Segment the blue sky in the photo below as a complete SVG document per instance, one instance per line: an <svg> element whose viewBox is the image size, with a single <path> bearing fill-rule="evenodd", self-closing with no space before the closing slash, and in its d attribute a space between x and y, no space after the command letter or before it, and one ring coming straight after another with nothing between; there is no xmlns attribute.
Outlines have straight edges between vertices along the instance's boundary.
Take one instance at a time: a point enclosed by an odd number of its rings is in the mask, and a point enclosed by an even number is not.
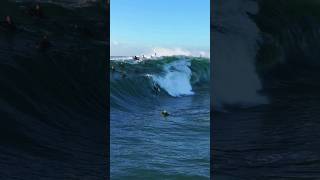
<svg viewBox="0 0 320 180"><path fill-rule="evenodd" d="M202 52L208 53L210 46L210 0L132 0L110 0L111 19L110 34L111 56L126 55L135 55L146 54L150 52L154 49L160 49L155 51L172 52L188 52L194 54Z"/></svg>

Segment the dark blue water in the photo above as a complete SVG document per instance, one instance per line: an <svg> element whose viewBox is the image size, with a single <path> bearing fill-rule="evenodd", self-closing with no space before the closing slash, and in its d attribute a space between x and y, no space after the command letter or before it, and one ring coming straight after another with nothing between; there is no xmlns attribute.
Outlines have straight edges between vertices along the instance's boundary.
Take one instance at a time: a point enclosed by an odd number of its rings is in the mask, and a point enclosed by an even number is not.
<svg viewBox="0 0 320 180"><path fill-rule="evenodd" d="M262 0L256 1L240 0L229 0L225 1L215 1L215 23L213 48L214 60L213 79L216 92L213 96L214 102L219 108L213 109L213 142L212 146L213 178L220 180L293 179L320 179L320 146L319 141L320 135L319 130L320 126L319 117L320 98L319 69L319 43L320 38L319 27L320 21L318 1L286 0Z"/></svg>
<svg viewBox="0 0 320 180"><path fill-rule="evenodd" d="M105 64L107 44L106 39L106 7L99 3L88 3L72 1L62 0L56 5L47 1L40 1L46 17L42 18L32 17L25 13L27 9L34 6L34 1L16 1L2 0L0 4L0 22L7 15L11 15L16 27L16 32L9 32L0 27L0 115L1 122L0 131L0 179L102 179L106 177L107 171L106 161L107 153L106 123L107 102L105 72ZM46 52L41 52L35 47L46 33L52 45ZM91 33L85 34L83 29L90 28ZM74 25L78 25L77 30Z"/></svg>

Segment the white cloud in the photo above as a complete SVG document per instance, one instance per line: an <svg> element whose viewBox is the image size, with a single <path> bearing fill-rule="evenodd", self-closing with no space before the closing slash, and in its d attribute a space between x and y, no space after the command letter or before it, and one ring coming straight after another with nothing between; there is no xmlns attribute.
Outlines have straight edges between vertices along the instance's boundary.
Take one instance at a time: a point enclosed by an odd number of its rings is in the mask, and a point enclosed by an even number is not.
<svg viewBox="0 0 320 180"><path fill-rule="evenodd" d="M210 52L208 51L199 51L198 54L203 57L208 57L209 59L210 55Z"/></svg>
<svg viewBox="0 0 320 180"><path fill-rule="evenodd" d="M157 56L173 56L178 55L191 56L195 56L200 57L198 56L206 57L210 57L210 52L207 50L194 50L186 49L178 47L172 48L156 47L154 48L139 46L133 44L121 42L113 40L112 42L111 40L110 46L111 56L131 56L138 55L153 56L156 52Z"/></svg>
<svg viewBox="0 0 320 180"><path fill-rule="evenodd" d="M153 54L157 53L157 56L171 56L178 55L191 56L195 56L210 57L210 52L208 51L204 51L190 50L179 48L167 48L157 47L147 53L145 54L149 56L151 55L155 55Z"/></svg>
<svg viewBox="0 0 320 180"><path fill-rule="evenodd" d="M170 48L154 48L153 51L155 53L157 53L157 55L162 56L166 56L181 55L190 56L191 54L191 52L186 50L184 50L180 48L168 49Z"/></svg>

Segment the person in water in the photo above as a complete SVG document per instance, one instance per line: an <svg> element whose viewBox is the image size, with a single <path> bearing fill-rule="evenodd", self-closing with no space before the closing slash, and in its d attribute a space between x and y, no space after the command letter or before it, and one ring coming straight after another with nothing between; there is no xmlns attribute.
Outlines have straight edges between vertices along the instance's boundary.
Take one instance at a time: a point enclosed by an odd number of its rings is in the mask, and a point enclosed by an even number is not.
<svg viewBox="0 0 320 180"><path fill-rule="evenodd" d="M156 84L154 84L152 88L153 90L156 94L160 93L160 89L158 85Z"/></svg>
<svg viewBox="0 0 320 180"><path fill-rule="evenodd" d="M161 113L162 116L166 118L167 117L170 115L166 110L163 110Z"/></svg>
<svg viewBox="0 0 320 180"><path fill-rule="evenodd" d="M45 34L39 43L37 47L37 49L41 51L46 51L49 47L53 46L52 45L48 39L48 36L46 35Z"/></svg>
<svg viewBox="0 0 320 180"><path fill-rule="evenodd" d="M112 72L115 72L115 68L116 67L112 66L111 67Z"/></svg>
<svg viewBox="0 0 320 180"><path fill-rule="evenodd" d="M124 71L125 69L125 65L122 61L119 66L120 66L121 70Z"/></svg>
<svg viewBox="0 0 320 180"><path fill-rule="evenodd" d="M28 13L31 17L32 16L40 18L44 17L44 14L42 9L40 5L41 4L36 4L36 6L29 9Z"/></svg>
<svg viewBox="0 0 320 180"><path fill-rule="evenodd" d="M139 60L139 57L135 56L134 55L134 60Z"/></svg>
<svg viewBox="0 0 320 180"><path fill-rule="evenodd" d="M11 19L11 15L10 17L9 15L5 17L5 20L2 25L3 28L8 31L15 31L16 29L15 23L14 25L12 18Z"/></svg>

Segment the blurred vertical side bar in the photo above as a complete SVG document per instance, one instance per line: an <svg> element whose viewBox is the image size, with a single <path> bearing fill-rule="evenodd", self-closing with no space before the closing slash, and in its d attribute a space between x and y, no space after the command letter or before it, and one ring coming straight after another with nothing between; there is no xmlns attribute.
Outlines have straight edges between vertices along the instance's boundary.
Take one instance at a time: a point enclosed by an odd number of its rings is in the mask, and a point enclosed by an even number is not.
<svg viewBox="0 0 320 180"><path fill-rule="evenodd" d="M211 59L210 67L211 65L210 72L210 78L211 76L210 83L210 125L210 179L213 179L213 157L213 149L214 137L213 124L214 126L213 113L214 108L213 104L214 100L213 83L213 63L214 59L213 48L214 38L213 40L214 35L213 32L214 20L213 20L215 16L214 15L214 3L216 3L216 1L214 0L210 0L210 61Z"/></svg>
<svg viewBox="0 0 320 180"><path fill-rule="evenodd" d="M110 64L109 58L110 56L110 0L107 0L106 7L107 5L106 17L107 35L107 58L109 59L105 59L106 65L106 77L107 91L106 91L108 107L107 110L107 132L106 130L107 142L106 160L107 166L107 179L110 179L110 82L109 84L110 76L109 70Z"/></svg>

